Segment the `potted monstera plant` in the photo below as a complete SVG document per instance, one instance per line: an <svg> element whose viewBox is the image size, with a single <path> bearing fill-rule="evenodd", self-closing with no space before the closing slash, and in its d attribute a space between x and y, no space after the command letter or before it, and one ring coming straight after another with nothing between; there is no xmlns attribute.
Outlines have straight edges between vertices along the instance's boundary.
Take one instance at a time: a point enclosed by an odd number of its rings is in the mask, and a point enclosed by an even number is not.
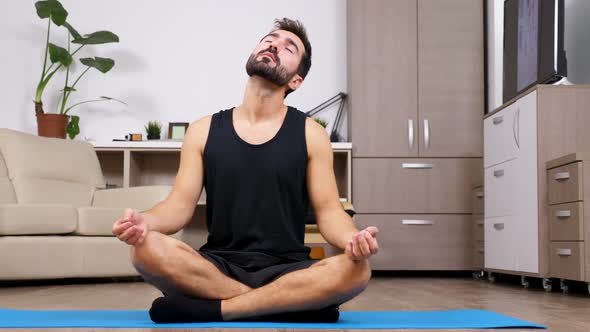
<svg viewBox="0 0 590 332"><path fill-rule="evenodd" d="M69 102L71 93L76 91L76 86L82 77L91 69L95 69L104 74L111 70L115 63L112 58L90 57L78 59L85 68L77 78L70 80L70 67L74 60L74 55L86 46L119 42L118 36L110 31L99 31L89 34L81 35L68 21L68 13L58 0L44 0L35 2L36 14L42 19L48 19L46 43L43 67L40 80L37 85L34 101L38 127L38 136L65 138L66 130L72 140L79 132L79 116L69 116L69 111L75 107L85 103L115 100L117 99L104 96L95 99L75 103L70 106ZM58 105L57 113L46 113L43 107L43 95L48 83L61 68L65 68L65 82ZM57 26L62 26L66 28L68 33L68 42L67 49L50 42L50 32L52 23ZM71 50L72 43L76 45L75 50Z"/></svg>

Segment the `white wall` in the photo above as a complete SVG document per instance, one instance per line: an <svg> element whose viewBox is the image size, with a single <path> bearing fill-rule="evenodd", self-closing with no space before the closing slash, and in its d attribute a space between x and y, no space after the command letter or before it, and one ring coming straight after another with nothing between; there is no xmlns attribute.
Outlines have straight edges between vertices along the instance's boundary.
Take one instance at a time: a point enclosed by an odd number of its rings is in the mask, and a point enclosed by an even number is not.
<svg viewBox="0 0 590 332"><path fill-rule="evenodd" d="M149 120L159 120L165 124L163 135L167 135L167 122L191 122L205 115L240 104L246 80L245 63L259 39L271 30L275 18L288 17L301 20L306 26L313 48L312 68L301 89L290 95L285 102L305 112L341 91L346 92L346 5L344 1L334 0L315 1L311 0L288 1L282 0L213 0L156 2L135 0L119 1L114 0L88 1L61 0L70 15L68 21L82 34L103 30L114 31L120 38L120 43L87 47L80 55L112 57L117 62L113 70L105 75L92 69L77 85L78 92L72 94L72 101L80 101L104 95L124 100L129 107L116 103L98 103L82 105L72 112L81 116L81 133L76 139L90 138L98 142L119 138L130 132L144 132L143 125ZM12 0L3 4L4 19L0 21L1 57L3 68L0 84L0 126L35 133L36 125L32 101L42 67L44 41L47 21L37 18L33 1ZM44 101L46 111L55 112L59 89L63 88L63 75L54 78L46 90ZM64 28L52 29L52 42L65 47L67 35ZM317 114L332 122L337 107L332 107L327 113ZM344 137L348 137L343 118ZM82 66L78 65L75 71L79 73Z"/></svg>

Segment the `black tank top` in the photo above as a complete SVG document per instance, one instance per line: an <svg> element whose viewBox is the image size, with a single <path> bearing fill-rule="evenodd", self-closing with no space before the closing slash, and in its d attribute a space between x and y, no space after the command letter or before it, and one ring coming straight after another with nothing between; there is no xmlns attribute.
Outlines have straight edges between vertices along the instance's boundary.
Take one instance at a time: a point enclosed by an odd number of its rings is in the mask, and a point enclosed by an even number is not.
<svg viewBox="0 0 590 332"><path fill-rule="evenodd" d="M265 143L253 145L241 139L235 130L232 119L233 109L223 110L213 114L206 144L204 150L204 185L206 192L206 220L209 232L207 242L200 249L220 256L248 270L255 270L273 265L309 259L310 249L304 245L305 219L310 205L306 182L307 160L308 162L305 134L305 123L308 116L295 108L289 107L279 130L274 137Z"/></svg>

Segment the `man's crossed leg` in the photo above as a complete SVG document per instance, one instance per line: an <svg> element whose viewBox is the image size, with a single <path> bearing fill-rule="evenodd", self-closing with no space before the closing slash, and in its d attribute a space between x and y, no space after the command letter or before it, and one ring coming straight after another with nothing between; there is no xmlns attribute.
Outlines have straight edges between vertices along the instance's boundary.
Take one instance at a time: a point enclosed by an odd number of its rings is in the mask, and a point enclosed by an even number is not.
<svg viewBox="0 0 590 332"><path fill-rule="evenodd" d="M354 261L343 254L327 258L317 262L307 268L288 273L265 285L258 288L252 288L224 274L213 264L184 242L157 232L149 232L144 242L133 247L131 253L133 264L146 280L170 296L172 302L182 297L199 308L184 308L186 303L171 302L177 310L188 310L186 315L194 315L193 320L236 320L282 313L299 312L322 309L335 304L343 303L353 298L365 289L371 276L370 266L367 260ZM156 300L153 305L163 306L164 302Z"/></svg>

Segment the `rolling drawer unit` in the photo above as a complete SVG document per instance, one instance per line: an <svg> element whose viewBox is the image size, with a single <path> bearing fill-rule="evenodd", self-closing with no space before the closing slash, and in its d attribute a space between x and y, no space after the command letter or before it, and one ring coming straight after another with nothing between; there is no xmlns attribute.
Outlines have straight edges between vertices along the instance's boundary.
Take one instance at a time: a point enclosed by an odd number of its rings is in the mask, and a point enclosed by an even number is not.
<svg viewBox="0 0 590 332"><path fill-rule="evenodd" d="M567 280L582 281L588 283L588 291L590 292L590 234L590 203L588 197L590 193L590 153L575 153L547 162L549 235L550 239L549 251L550 261L550 277L559 278L562 291L568 292Z"/></svg>
<svg viewBox="0 0 590 332"><path fill-rule="evenodd" d="M482 185L477 185L473 187L472 196L472 203L473 213L472 217L473 239L473 269L479 273L473 275L479 277L483 276L485 257L485 248L484 225L485 221L484 216L484 189Z"/></svg>

